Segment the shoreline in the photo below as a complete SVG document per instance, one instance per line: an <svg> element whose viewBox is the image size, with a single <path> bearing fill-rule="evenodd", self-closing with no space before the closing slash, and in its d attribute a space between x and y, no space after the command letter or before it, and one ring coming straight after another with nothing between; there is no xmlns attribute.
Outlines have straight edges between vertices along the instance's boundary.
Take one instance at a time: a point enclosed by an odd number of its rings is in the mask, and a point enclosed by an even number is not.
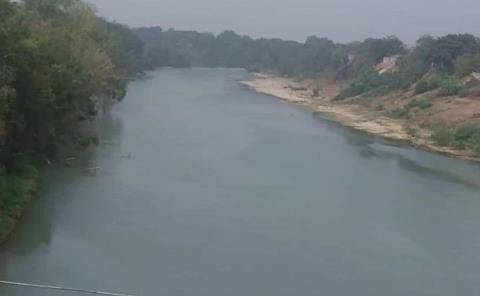
<svg viewBox="0 0 480 296"><path fill-rule="evenodd" d="M274 97L288 103L303 105L309 108L314 112L322 113L328 115L334 121L346 127L369 134L369 135L401 143L419 149L465 160L480 163L480 158L476 157L465 151L456 150L448 147L442 147L437 145L427 137L412 137L407 131L405 127L406 121L397 119L390 118L361 106L347 103L338 103L331 100L334 96L331 90L327 90L325 95L314 97L311 91L308 87L299 87L295 88L291 86L300 83L292 79L273 76L261 73L253 73L250 79L241 83L255 92Z"/></svg>
<svg viewBox="0 0 480 296"><path fill-rule="evenodd" d="M10 237L15 230L18 224L22 218L24 213L33 200L37 196L39 189L39 175L29 177L17 177L22 184L22 191L18 197L17 204L13 207L14 215L12 216L0 216L1 227L0 230L0 247L7 242Z"/></svg>

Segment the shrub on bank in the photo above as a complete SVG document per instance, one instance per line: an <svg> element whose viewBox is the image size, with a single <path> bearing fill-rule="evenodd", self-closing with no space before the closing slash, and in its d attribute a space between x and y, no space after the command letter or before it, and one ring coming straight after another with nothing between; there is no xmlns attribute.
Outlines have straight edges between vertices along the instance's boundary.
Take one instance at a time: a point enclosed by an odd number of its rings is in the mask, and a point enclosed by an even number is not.
<svg viewBox="0 0 480 296"><path fill-rule="evenodd" d="M410 101L406 107L407 108L409 109L418 108L423 110L428 109L432 107L432 102L427 99L423 99L423 98L421 99L414 99Z"/></svg>
<svg viewBox="0 0 480 296"><path fill-rule="evenodd" d="M453 96L459 94L462 88L462 84L461 81L451 76L445 78L441 80L440 84L440 88L438 94L440 96Z"/></svg>
<svg viewBox="0 0 480 296"><path fill-rule="evenodd" d="M436 78L432 78L428 79L423 79L416 84L415 87L414 91L414 95L417 95L425 93L433 90L439 87L439 80Z"/></svg>
<svg viewBox="0 0 480 296"><path fill-rule="evenodd" d="M470 125L466 125L456 130L454 137L455 141L460 143L465 147L471 149L476 155L480 155L480 126Z"/></svg>
<svg viewBox="0 0 480 296"><path fill-rule="evenodd" d="M456 130L454 137L456 141L459 141L466 142L480 137L480 126L468 125L466 125Z"/></svg>
<svg viewBox="0 0 480 296"><path fill-rule="evenodd" d="M0 242L8 235L25 206L32 197L36 190L38 171L32 164L35 162L31 156L19 155L12 164L9 173L7 174L4 168L0 172L0 196L2 197L0 200Z"/></svg>
<svg viewBox="0 0 480 296"><path fill-rule="evenodd" d="M390 112L390 116L393 118L400 119L407 119L410 117L409 110L409 109L404 107L402 108L397 108L393 110Z"/></svg>
<svg viewBox="0 0 480 296"><path fill-rule="evenodd" d="M338 94L333 100L343 100L352 97L358 96L363 94L367 96L371 96L373 97L386 95L394 90L401 88L402 82L398 74L396 73L390 73L380 74L373 69L369 68L359 75L358 79L352 83L345 89Z"/></svg>
<svg viewBox="0 0 480 296"><path fill-rule="evenodd" d="M480 134L476 134L471 140L472 150L475 154L476 156L480 156Z"/></svg>
<svg viewBox="0 0 480 296"><path fill-rule="evenodd" d="M480 126L471 125L467 125L457 129L453 131L447 128L443 127L438 128L434 129L432 135L432 139L437 145L445 147L449 146L459 150L467 149L473 152L475 155L480 156Z"/></svg>
<svg viewBox="0 0 480 296"><path fill-rule="evenodd" d="M434 129L431 137L434 142L438 145L443 147L450 146L452 143L452 139L453 139L451 130L447 128L443 127L439 127Z"/></svg>

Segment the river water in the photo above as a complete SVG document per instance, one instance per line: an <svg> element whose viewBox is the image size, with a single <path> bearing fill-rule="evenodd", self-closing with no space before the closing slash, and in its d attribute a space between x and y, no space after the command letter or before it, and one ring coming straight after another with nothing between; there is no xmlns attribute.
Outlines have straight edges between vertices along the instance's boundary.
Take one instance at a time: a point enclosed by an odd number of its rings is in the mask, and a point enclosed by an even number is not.
<svg viewBox="0 0 480 296"><path fill-rule="evenodd" d="M189 70L167 69L150 74L148 78L131 84L127 98L95 125L102 139L100 147L76 160L71 166L57 166L44 173L41 195L34 201L12 237L0 250L0 279L129 293L141 296L167 295L172 296L305 296L334 295L345 296L480 295L480 166L406 147L398 147L350 130L313 115L309 111L251 91L238 82L248 76L243 70L193 69ZM80 295L0 286L0 296ZM86 167L101 167L96 177L86 173Z"/></svg>

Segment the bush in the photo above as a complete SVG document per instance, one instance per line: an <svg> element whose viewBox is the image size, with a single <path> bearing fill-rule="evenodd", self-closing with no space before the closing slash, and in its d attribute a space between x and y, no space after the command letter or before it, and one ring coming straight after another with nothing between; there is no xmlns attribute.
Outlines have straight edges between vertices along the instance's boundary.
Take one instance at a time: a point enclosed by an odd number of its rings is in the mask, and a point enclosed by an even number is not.
<svg viewBox="0 0 480 296"><path fill-rule="evenodd" d="M17 154L14 158L14 159L11 165L10 170L12 173L19 177L30 178L34 178L38 175L38 171L36 167L35 166L36 161L34 156L27 154Z"/></svg>
<svg viewBox="0 0 480 296"><path fill-rule="evenodd" d="M469 140L469 144L472 151L478 156L480 156L480 133L476 132Z"/></svg>
<svg viewBox="0 0 480 296"><path fill-rule="evenodd" d="M0 187L0 196L2 196L2 206L0 210L0 219L4 219L7 217L13 218L17 218L19 211L24 204L30 199L35 186L35 182L33 177L27 178L23 176L17 175L9 175L4 177L4 179Z"/></svg>
<svg viewBox="0 0 480 296"><path fill-rule="evenodd" d="M425 110L431 108L433 106L432 102L426 100L422 100L420 101L419 102L418 107L423 110Z"/></svg>
<svg viewBox="0 0 480 296"><path fill-rule="evenodd" d="M469 54L458 57L455 66L455 71L456 75L460 77L464 77L471 74L472 73L480 70L480 54L476 53L478 54Z"/></svg>
<svg viewBox="0 0 480 296"><path fill-rule="evenodd" d="M352 83L345 89L340 92L333 100L344 100L348 98L357 96L371 91L375 94L375 89L379 89L377 90L384 95L386 87L388 90L388 84L386 84L385 77L387 77L387 74L383 75L378 74L376 70L372 68L367 68L369 69L363 71L359 76L357 80Z"/></svg>
<svg viewBox="0 0 480 296"><path fill-rule="evenodd" d="M455 141L472 150L476 155L480 156L480 126L471 125L467 125L460 128L456 130L454 137Z"/></svg>
<svg viewBox="0 0 480 296"><path fill-rule="evenodd" d="M365 96L373 97L377 97L382 96L389 94L392 90L390 89L388 85L384 85L375 88L365 93Z"/></svg>
<svg viewBox="0 0 480 296"><path fill-rule="evenodd" d="M361 83L353 83L345 89L340 92L335 98L334 96L334 100L344 100L351 97L359 95L363 93L367 90L367 86L365 84Z"/></svg>
<svg viewBox="0 0 480 296"><path fill-rule="evenodd" d="M460 128L456 130L454 137L455 141L466 142L479 138L480 140L480 127L478 126L468 125Z"/></svg>
<svg viewBox="0 0 480 296"><path fill-rule="evenodd" d="M424 110L432 107L432 103L429 100L425 99L414 99L410 101L406 107L406 108L410 109L417 108Z"/></svg>
<svg viewBox="0 0 480 296"><path fill-rule="evenodd" d="M406 126L405 129L407 133L410 137L414 138L418 136L418 132L417 129L411 126Z"/></svg>
<svg viewBox="0 0 480 296"><path fill-rule="evenodd" d="M38 172L33 165L34 161L29 159L31 156L23 154L15 155L15 158L10 168L10 172L8 174L4 167L0 167L0 240L4 238L6 234L10 231L14 221L19 218L22 211L27 202L31 199L37 188L36 186L37 182Z"/></svg>
<svg viewBox="0 0 480 296"><path fill-rule="evenodd" d="M391 111L390 114L391 117L399 119L406 119L410 118L410 110L417 108L422 109L422 110L430 108L432 105L432 103L426 99L412 99L408 104L401 108L397 108Z"/></svg>
<svg viewBox="0 0 480 296"><path fill-rule="evenodd" d="M432 139L437 145L442 146L449 146L452 142L452 133L449 128L440 127L442 128L438 128L434 129L431 137Z"/></svg>
<svg viewBox="0 0 480 296"><path fill-rule="evenodd" d="M432 135L432 139L437 144L441 146L450 146L460 150L468 149L472 151L475 155L480 156L480 126L468 125L457 129L453 132L446 128L439 128L435 129Z"/></svg>
<svg viewBox="0 0 480 296"><path fill-rule="evenodd" d="M439 92L438 93L439 96L453 96L458 94L462 88L462 82L457 79L453 77L447 77L441 81L440 88Z"/></svg>
<svg viewBox="0 0 480 296"><path fill-rule="evenodd" d="M429 83L425 80L420 80L415 86L414 95L421 94L426 92L430 90L431 90Z"/></svg>
<svg viewBox="0 0 480 296"><path fill-rule="evenodd" d="M380 96L385 95L389 93L394 90L401 88L403 84L402 81L397 73L391 73L379 74L374 70L370 68L359 75L359 78L336 96L333 100L342 100L363 94L370 96Z"/></svg>
<svg viewBox="0 0 480 296"><path fill-rule="evenodd" d="M439 87L439 83L437 79L424 79L420 81L415 85L414 95L416 95L424 93L435 89Z"/></svg>
<svg viewBox="0 0 480 296"><path fill-rule="evenodd" d="M390 116L394 118L401 119L407 119L410 117L409 110L409 109L404 107L402 108L398 108L391 111Z"/></svg>

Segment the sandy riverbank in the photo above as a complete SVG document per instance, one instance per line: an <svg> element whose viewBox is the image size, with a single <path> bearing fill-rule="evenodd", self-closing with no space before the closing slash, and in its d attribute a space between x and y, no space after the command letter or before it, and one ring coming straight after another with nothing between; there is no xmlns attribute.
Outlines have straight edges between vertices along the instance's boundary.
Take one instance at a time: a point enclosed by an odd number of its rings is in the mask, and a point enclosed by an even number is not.
<svg viewBox="0 0 480 296"><path fill-rule="evenodd" d="M398 120L387 117L377 112L358 105L332 102L332 99L338 91L335 87L326 85L318 86L312 81L297 81L293 79L273 76L258 73L252 75L251 79L243 82L243 84L260 93L273 96L290 103L301 104L313 109L316 112L326 113L334 120L345 126L376 136L406 143L421 149L474 161L480 161L480 159L471 156L464 151L460 151L445 147L440 147L436 145L430 140L428 131L419 131L425 136L417 137L412 137L407 131L405 120ZM313 91L316 88L321 90Z"/></svg>

